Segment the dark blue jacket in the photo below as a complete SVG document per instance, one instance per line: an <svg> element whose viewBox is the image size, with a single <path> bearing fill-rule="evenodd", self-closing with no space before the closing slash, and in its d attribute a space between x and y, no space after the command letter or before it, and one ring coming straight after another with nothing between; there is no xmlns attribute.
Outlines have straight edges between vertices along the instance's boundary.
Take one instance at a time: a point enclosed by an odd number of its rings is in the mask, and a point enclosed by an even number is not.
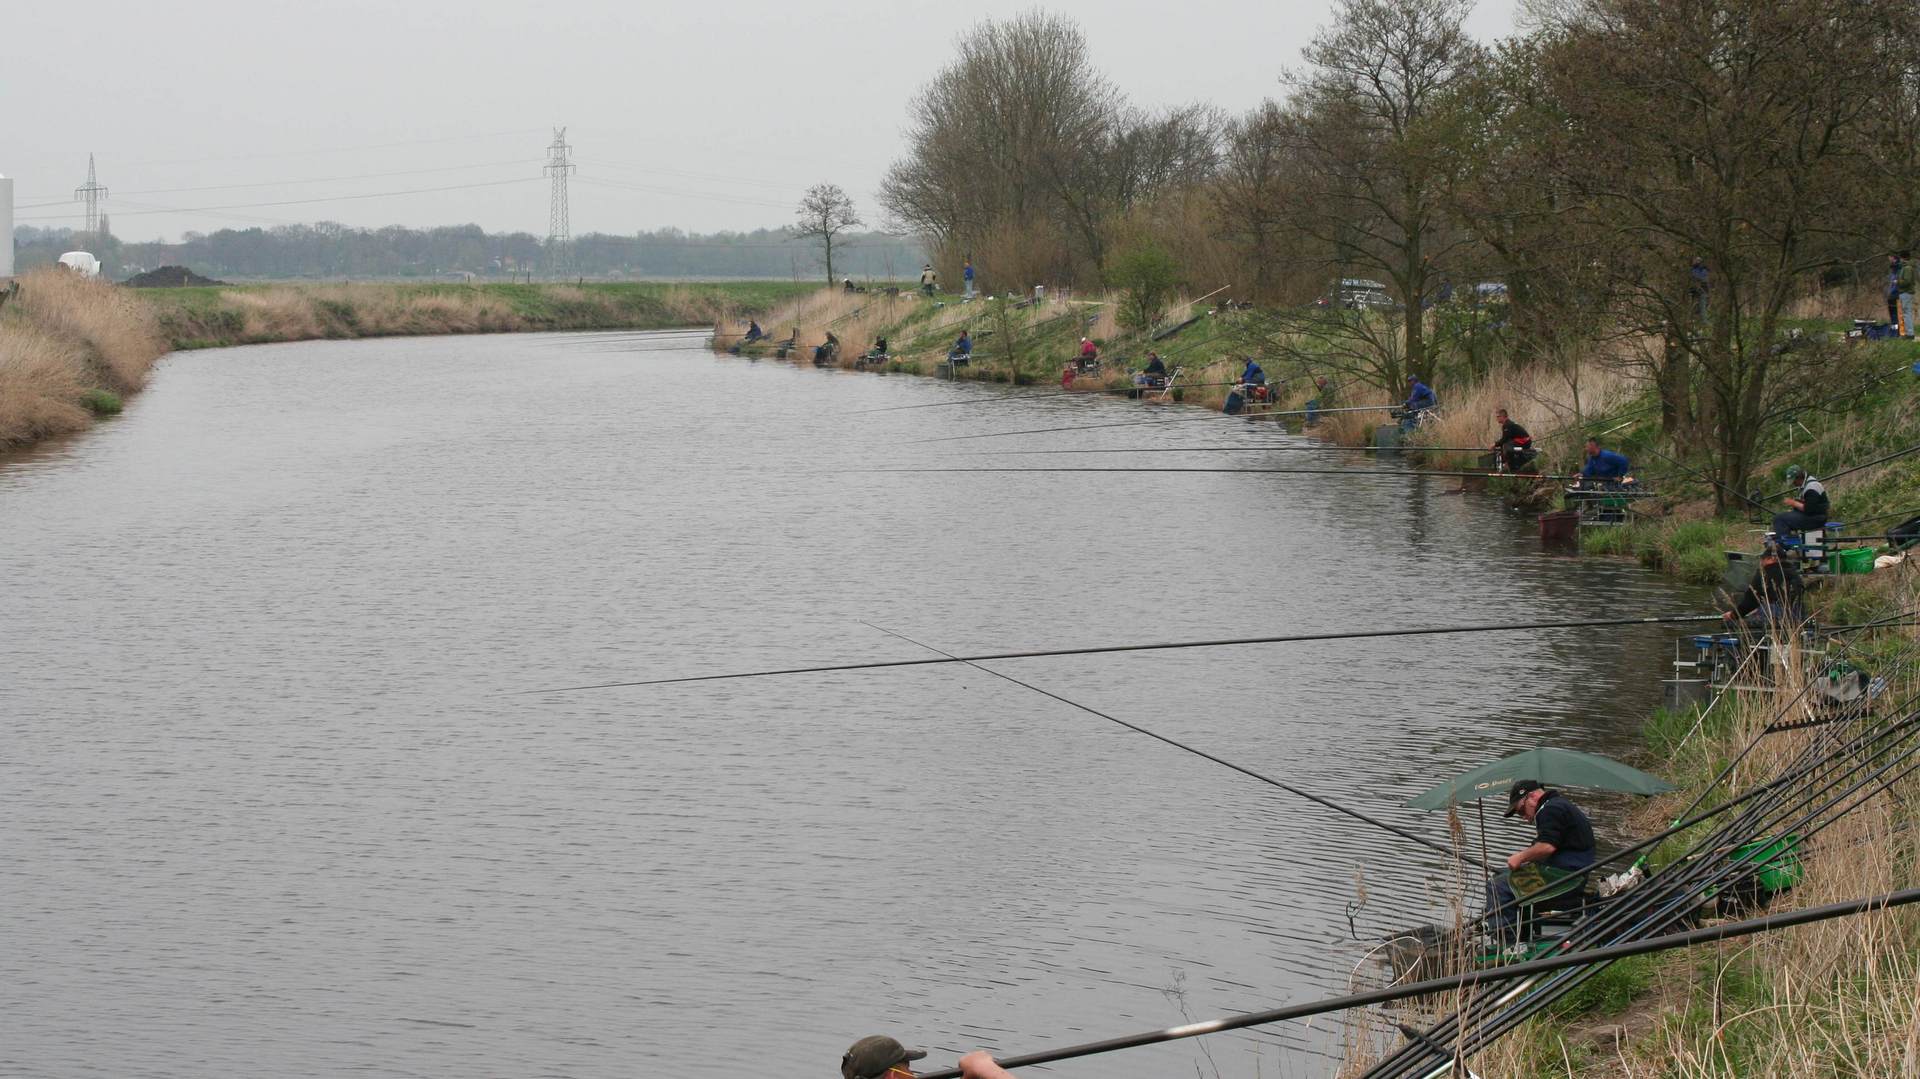
<svg viewBox="0 0 1920 1079"><path fill-rule="evenodd" d="M1263 369L1253 360L1249 359L1241 376L1241 381L1246 384L1255 385L1264 384L1265 378Z"/></svg>
<svg viewBox="0 0 1920 1079"><path fill-rule="evenodd" d="M1549 843L1556 848L1546 863L1564 871L1578 871L1596 862L1595 839L1590 820L1584 812L1555 790L1541 803L1535 815L1536 841Z"/></svg>
<svg viewBox="0 0 1920 1079"><path fill-rule="evenodd" d="M1437 402L1433 390L1422 382L1415 380L1410 394L1404 407L1409 411L1413 411L1434 408Z"/></svg>
<svg viewBox="0 0 1920 1079"><path fill-rule="evenodd" d="M1630 472L1630 463L1628 458L1614 451L1600 450L1596 455L1589 457L1580 475L1585 479L1606 480L1615 480L1625 478Z"/></svg>

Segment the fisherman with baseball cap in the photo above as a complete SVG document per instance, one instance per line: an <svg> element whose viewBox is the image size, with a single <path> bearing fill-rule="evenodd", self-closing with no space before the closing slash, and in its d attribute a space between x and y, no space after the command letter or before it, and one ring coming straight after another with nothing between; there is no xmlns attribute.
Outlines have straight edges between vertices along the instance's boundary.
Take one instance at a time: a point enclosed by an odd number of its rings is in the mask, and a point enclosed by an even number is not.
<svg viewBox="0 0 1920 1079"><path fill-rule="evenodd" d="M1510 934L1517 922L1516 886L1524 893L1535 892L1583 872L1597 861L1593 828L1588 816L1561 792L1547 788L1537 780L1523 779L1510 785L1506 817L1518 815L1535 825L1535 842L1507 857L1507 870L1495 876L1488 884L1488 927L1497 933Z"/></svg>
<svg viewBox="0 0 1920 1079"><path fill-rule="evenodd" d="M909 1050L894 1038L883 1035L871 1035L855 1042L843 1057L841 1064L842 1079L912 1079L913 1074L906 1064L926 1057L925 1050ZM1014 1079L996 1064L990 1054L984 1051L976 1051L960 1058L958 1065L965 1079Z"/></svg>

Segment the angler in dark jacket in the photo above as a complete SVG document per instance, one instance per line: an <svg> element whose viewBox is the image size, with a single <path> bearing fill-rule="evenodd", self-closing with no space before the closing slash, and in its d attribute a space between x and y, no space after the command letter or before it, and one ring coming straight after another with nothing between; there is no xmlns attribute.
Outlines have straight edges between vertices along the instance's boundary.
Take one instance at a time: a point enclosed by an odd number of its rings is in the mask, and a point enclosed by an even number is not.
<svg viewBox="0 0 1920 1079"><path fill-rule="evenodd" d="M1808 474L1804 468L1794 464L1787 471L1787 481L1798 488L1797 497L1787 497L1782 501L1791 509L1773 516L1773 532L1780 535L1824 528L1830 514L1830 500L1821 482Z"/></svg>
<svg viewBox="0 0 1920 1079"><path fill-rule="evenodd" d="M1532 438L1525 428L1512 420L1507 410L1502 408L1496 411L1495 419L1500 423L1500 434L1492 449L1499 455L1505 471L1518 473L1526 469L1537 454L1532 449Z"/></svg>
<svg viewBox="0 0 1920 1079"><path fill-rule="evenodd" d="M1508 817L1519 815L1536 826L1535 842L1506 858L1507 870L1495 876L1488 884L1488 925L1496 931L1509 930L1518 920L1516 897L1566 880L1589 869L1598 860L1592 823L1582 810L1558 791L1547 789L1536 780L1520 780L1510 787Z"/></svg>
<svg viewBox="0 0 1920 1079"><path fill-rule="evenodd" d="M1728 622L1738 622L1750 628L1765 629L1771 626L1796 627L1805 621L1804 604L1804 585L1797 571L1780 559L1778 548L1770 543L1763 552L1760 571L1738 597L1734 608L1725 612L1723 616Z"/></svg>

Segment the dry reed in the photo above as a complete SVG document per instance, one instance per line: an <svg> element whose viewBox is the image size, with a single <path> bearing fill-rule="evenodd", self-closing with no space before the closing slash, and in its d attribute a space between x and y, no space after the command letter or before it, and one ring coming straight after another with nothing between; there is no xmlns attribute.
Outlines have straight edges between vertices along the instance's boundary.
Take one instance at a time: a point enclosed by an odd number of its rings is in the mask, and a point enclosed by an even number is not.
<svg viewBox="0 0 1920 1079"><path fill-rule="evenodd" d="M1533 434L1542 451L1541 468L1547 470L1577 465L1587 421L1622 406L1632 398L1638 387L1621 366L1602 354L1583 354L1521 370L1502 369L1479 384L1446 393L1437 412L1421 428L1416 442L1439 447L1491 446L1498 433L1495 410L1504 408ZM1434 453L1429 460L1437 467L1473 467L1479 464L1476 453Z"/></svg>
<svg viewBox="0 0 1920 1079"><path fill-rule="evenodd" d="M121 395L141 388L153 364L167 349L150 309L110 285L50 269L22 275L20 293L0 311L0 445L16 445L85 428L92 417L83 402L88 391L100 387Z"/></svg>

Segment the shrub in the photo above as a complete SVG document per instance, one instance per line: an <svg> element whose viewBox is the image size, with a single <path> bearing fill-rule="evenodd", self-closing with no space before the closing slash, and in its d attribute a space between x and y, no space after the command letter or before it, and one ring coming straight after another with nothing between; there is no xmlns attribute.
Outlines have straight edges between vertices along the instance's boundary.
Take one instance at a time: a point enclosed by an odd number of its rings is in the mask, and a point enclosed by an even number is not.
<svg viewBox="0 0 1920 1079"><path fill-rule="evenodd" d="M1109 284L1123 291L1119 320L1123 327L1140 331L1148 330L1160 321L1169 308L1180 278L1179 266L1165 250L1148 241L1126 249L1113 257L1108 274Z"/></svg>
<svg viewBox="0 0 1920 1079"><path fill-rule="evenodd" d="M108 390L100 388L91 388L82 395L82 403L97 416L117 415L123 410L123 402L121 397Z"/></svg>

